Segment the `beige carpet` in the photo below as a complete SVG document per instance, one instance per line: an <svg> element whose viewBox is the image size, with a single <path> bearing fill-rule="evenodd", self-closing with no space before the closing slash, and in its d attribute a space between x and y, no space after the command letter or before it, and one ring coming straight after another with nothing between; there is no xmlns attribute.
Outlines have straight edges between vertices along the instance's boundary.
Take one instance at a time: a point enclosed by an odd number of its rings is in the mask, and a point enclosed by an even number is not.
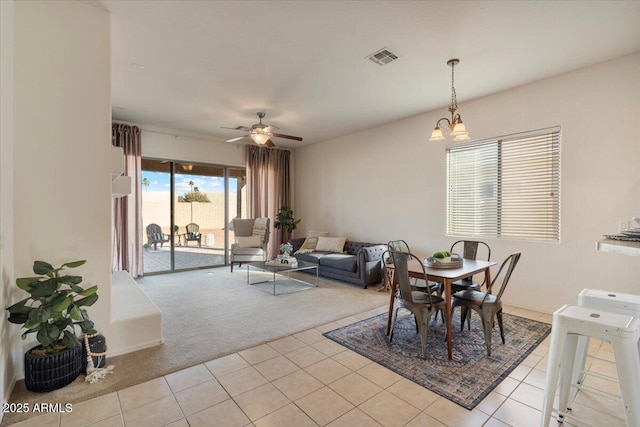
<svg viewBox="0 0 640 427"><path fill-rule="evenodd" d="M10 398L10 402L24 402L75 403L118 390L200 363L300 331L383 306L388 303L388 294L336 281L321 278L319 287L308 288L291 281L278 282L277 295L272 295L272 286L268 284L249 286L246 282L247 275L244 267L231 273L227 267L146 277L139 280L140 285L163 312L164 345L108 359L107 363L115 366L113 374L95 384L85 383L83 374L73 383L59 390L47 393L33 393L26 390L23 381L18 382ZM1 425L8 425L27 418L16 414L6 414ZM264 273L251 273L252 282L270 278ZM315 276L304 273L292 275L307 280L315 280Z"/></svg>

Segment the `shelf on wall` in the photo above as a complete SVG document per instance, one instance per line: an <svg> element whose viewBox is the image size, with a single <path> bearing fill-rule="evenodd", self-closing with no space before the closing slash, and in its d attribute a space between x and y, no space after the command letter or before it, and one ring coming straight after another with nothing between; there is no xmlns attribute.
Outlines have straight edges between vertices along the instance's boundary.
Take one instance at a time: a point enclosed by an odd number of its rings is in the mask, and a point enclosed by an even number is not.
<svg viewBox="0 0 640 427"><path fill-rule="evenodd" d="M596 242L596 249L599 251L616 253L618 254L632 256L640 256L640 242L634 241L624 241L609 239L603 239Z"/></svg>

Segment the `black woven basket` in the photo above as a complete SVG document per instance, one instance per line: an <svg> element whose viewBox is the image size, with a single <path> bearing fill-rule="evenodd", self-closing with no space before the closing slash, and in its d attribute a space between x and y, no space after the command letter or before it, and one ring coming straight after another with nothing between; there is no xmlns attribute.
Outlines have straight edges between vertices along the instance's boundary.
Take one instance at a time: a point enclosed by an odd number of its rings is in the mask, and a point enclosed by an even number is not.
<svg viewBox="0 0 640 427"><path fill-rule="evenodd" d="M34 392L46 392L55 390L63 387L71 383L79 376L82 366L82 345L79 343L76 347L59 352L51 355L37 356L31 355L29 351L25 353L24 363L25 377L25 385L28 390Z"/></svg>

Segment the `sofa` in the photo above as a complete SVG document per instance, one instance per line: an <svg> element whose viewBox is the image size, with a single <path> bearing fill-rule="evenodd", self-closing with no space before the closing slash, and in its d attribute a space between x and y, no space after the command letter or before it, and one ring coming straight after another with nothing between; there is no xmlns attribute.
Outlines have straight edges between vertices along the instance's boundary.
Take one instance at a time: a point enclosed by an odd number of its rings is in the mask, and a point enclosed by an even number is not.
<svg viewBox="0 0 640 427"><path fill-rule="evenodd" d="M383 254L387 249L387 245L352 241L346 241L342 253L321 251L313 251L305 253L296 253L305 241L305 238L296 238L289 241L293 247L293 256L302 261L307 261L318 265L318 272L321 276L361 285L366 289L370 285L381 283L382 279L381 259Z"/></svg>

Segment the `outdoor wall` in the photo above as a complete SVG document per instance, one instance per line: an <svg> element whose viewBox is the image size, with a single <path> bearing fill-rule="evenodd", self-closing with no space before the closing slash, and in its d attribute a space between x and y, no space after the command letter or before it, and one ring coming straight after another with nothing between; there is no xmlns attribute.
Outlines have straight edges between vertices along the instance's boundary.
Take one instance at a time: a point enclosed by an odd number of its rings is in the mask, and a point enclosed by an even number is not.
<svg viewBox="0 0 640 427"><path fill-rule="evenodd" d="M0 1L0 91L1 95L0 100L0 309L9 306L16 300L13 283L15 278L14 269L14 253L12 243L14 239L13 226L14 221L13 210L13 158L14 142L13 119L13 25L14 5L12 1ZM14 327L6 320L7 316L3 313L0 317L0 404L7 402L15 379L15 365L22 355L18 328ZM5 414L0 411L0 422Z"/></svg>
<svg viewBox="0 0 640 427"><path fill-rule="evenodd" d="M225 225L224 198L224 193L212 192L206 193L211 203L206 203L192 202L194 203L175 202L175 224L179 226L179 234L185 233L187 224L193 222L199 225L201 233L205 234L224 229ZM153 223L160 225L165 233L170 233L170 215L169 192L147 191L142 190L142 224L145 229L148 224ZM235 217L237 210L237 200L236 193L229 193L229 203L228 212L229 218ZM221 246L224 242L216 241L215 246ZM143 230L143 237L147 232Z"/></svg>
<svg viewBox="0 0 640 427"><path fill-rule="evenodd" d="M640 258L595 251L595 244L604 234L617 233L618 222L640 214L640 54L638 53L462 104L459 110L473 139L481 139L561 125L561 243L537 243L525 241L485 239L491 246L493 259L502 260L511 252L522 251L522 256L505 297L508 303L549 313L566 303L575 303L580 289L590 287L637 293L640 279ZM426 257L437 250L448 249L457 238L445 236L445 142L428 142L430 133L437 119L448 114L445 105L437 110L296 150L296 216L301 219L300 235L307 230L329 230L332 235L373 242L386 242L393 239L405 239L414 251Z"/></svg>
<svg viewBox="0 0 640 427"><path fill-rule="evenodd" d="M111 147L110 59L110 19L108 13L85 3L74 1L20 1L14 3L14 109L13 226L15 238L6 245L12 245L16 277L33 275L32 266L34 260L44 260L55 265L82 259L87 260L87 264L73 272L83 276L85 285L98 285L100 300L88 310L99 330L109 337L111 286L111 177L108 163L102 160L109 158ZM15 376L23 376L22 362L21 358L13 361ZM24 342L24 350L33 345L34 340Z"/></svg>

